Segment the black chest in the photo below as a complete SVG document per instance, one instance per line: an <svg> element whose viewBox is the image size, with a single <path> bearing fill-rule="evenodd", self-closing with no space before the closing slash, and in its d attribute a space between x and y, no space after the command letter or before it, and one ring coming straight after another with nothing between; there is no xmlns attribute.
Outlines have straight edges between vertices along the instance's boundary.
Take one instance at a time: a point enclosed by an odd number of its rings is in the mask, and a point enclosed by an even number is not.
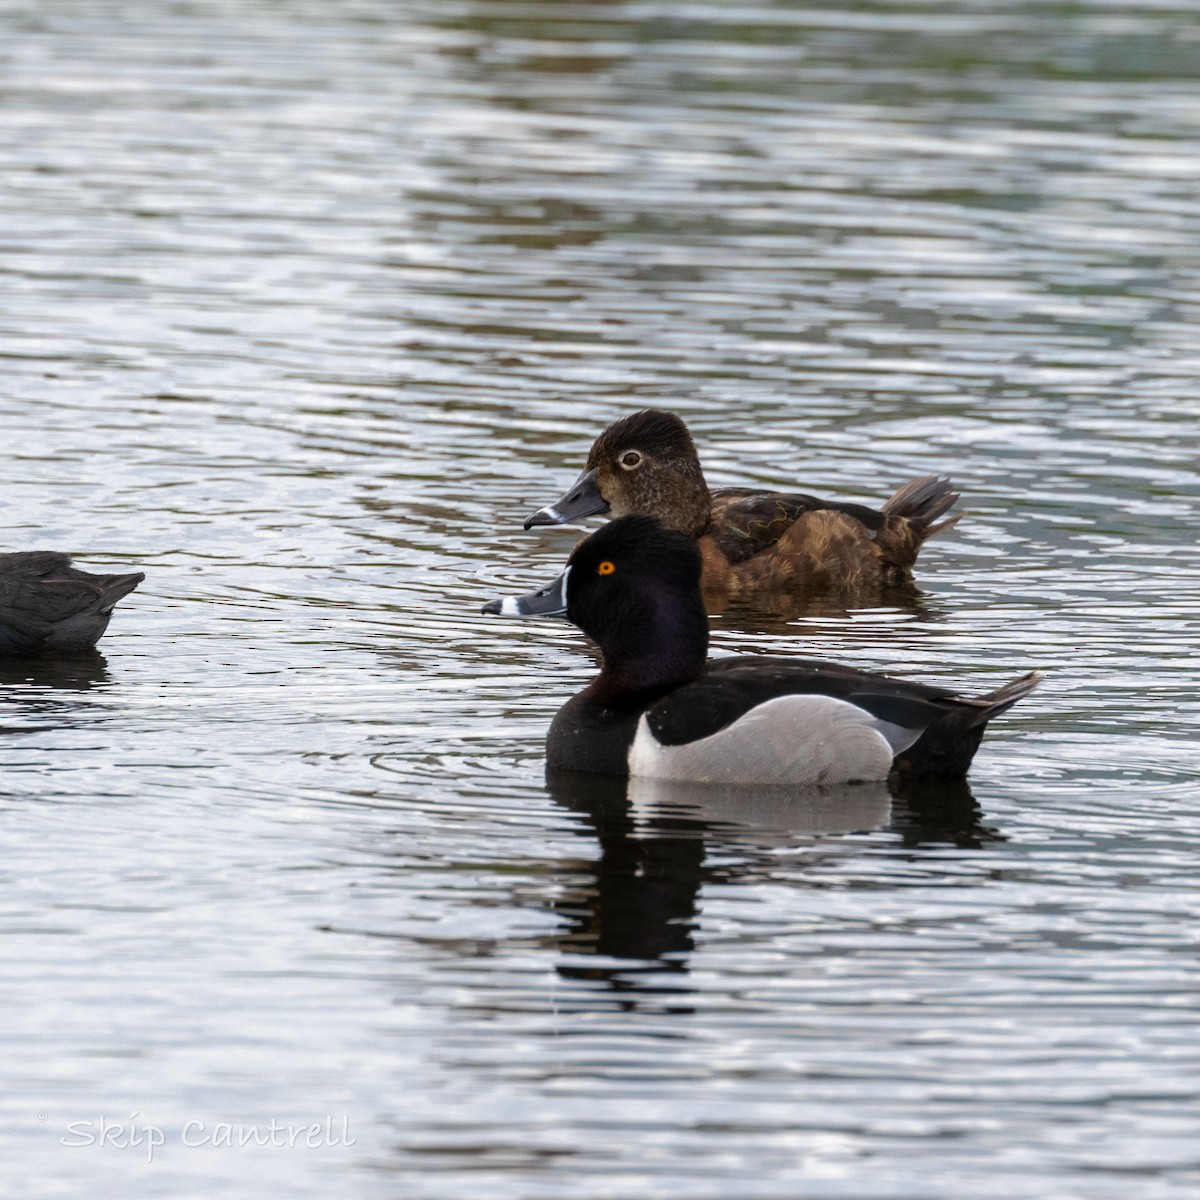
<svg viewBox="0 0 1200 1200"><path fill-rule="evenodd" d="M547 764L551 767L619 777L628 777L628 754L644 705L610 707L582 693L569 701L556 713L547 735L546 746Z"/></svg>

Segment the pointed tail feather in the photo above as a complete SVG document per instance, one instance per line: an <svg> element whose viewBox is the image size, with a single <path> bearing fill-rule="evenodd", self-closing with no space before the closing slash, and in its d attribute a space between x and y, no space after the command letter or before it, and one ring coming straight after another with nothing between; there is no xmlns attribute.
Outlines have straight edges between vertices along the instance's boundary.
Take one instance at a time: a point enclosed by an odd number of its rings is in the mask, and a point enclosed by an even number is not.
<svg viewBox="0 0 1200 1200"><path fill-rule="evenodd" d="M931 475L912 479L900 488L882 507L882 511L889 516L903 517L918 530L922 541L953 526L963 514L957 514L935 525L935 521L949 510L960 498L959 493L953 491L951 481L946 477Z"/></svg>
<svg viewBox="0 0 1200 1200"><path fill-rule="evenodd" d="M137 587L145 578L144 572L136 572L127 574L104 577L100 582L101 594L101 602L97 611L104 612L111 612L112 608L125 596Z"/></svg>
<svg viewBox="0 0 1200 1200"><path fill-rule="evenodd" d="M985 722L1004 712L1033 691L1043 678L1036 670L1009 682L994 691L978 697L959 697L963 702L976 707L979 711L970 722L973 725L980 721Z"/></svg>
<svg viewBox="0 0 1200 1200"><path fill-rule="evenodd" d="M917 742L897 757L894 764L894 771L899 778L961 778L965 776L990 719L1005 711L1031 692L1041 680L1039 673L1031 672L1000 687L992 692L980 697L954 697L959 706L928 726Z"/></svg>

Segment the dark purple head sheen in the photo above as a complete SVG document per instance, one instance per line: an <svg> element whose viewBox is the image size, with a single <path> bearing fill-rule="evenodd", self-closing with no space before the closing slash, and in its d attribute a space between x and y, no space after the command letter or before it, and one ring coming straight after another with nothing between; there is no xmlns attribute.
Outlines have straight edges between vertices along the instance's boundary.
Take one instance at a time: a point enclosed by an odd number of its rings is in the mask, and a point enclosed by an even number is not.
<svg viewBox="0 0 1200 1200"><path fill-rule="evenodd" d="M571 555L568 594L568 618L599 645L605 662L598 688L642 691L675 688L700 676L707 655L708 621L700 590L701 559L694 542L684 534L667 530L654 518L631 516L618 518L588 537Z"/></svg>

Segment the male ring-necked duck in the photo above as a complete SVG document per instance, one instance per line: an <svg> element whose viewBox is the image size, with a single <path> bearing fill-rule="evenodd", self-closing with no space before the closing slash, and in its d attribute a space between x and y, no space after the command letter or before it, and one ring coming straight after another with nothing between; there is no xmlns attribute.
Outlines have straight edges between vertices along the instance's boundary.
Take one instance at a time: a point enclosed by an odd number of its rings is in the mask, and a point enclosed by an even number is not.
<svg viewBox="0 0 1200 1200"><path fill-rule="evenodd" d="M709 607L770 596L829 597L860 604L880 602L879 588L911 582L911 571L924 540L956 523L957 515L938 522L958 498L947 479L931 476L912 479L877 510L861 505L745 488L708 489L692 439L683 421L674 413L648 410L632 414L611 424L592 444L584 471L562 498L528 517L524 528L572 521L596 514L656 516L664 525L696 539L703 559L702 587Z"/></svg>
<svg viewBox="0 0 1200 1200"><path fill-rule="evenodd" d="M108 625L114 606L146 578L142 572L114 575L94 575L72 567L69 554L36 551L0 554L0 655L71 654L93 649Z"/></svg>
<svg viewBox="0 0 1200 1200"><path fill-rule="evenodd" d="M601 674L557 712L547 736L547 765L593 773L742 784L823 785L885 779L894 769L905 776L954 778L965 775L989 720L1029 693L1038 681L1031 673L981 697L964 697L942 688L892 678L841 664L786 657L738 656L707 661L708 623L700 592L700 555L692 539L647 517L623 517L609 523L577 545L560 577L536 593L487 603L483 612L501 615L565 615L601 647L603 659Z"/></svg>

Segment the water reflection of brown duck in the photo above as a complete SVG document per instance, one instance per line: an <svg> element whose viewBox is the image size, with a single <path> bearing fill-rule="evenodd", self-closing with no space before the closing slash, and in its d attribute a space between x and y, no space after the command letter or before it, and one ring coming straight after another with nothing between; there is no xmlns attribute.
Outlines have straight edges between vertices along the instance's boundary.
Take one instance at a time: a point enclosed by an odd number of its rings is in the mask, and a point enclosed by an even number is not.
<svg viewBox="0 0 1200 1200"><path fill-rule="evenodd" d="M115 605L145 579L142 572L112 575L94 575L72 567L69 555L55 552L20 552L0 554L0 655L9 656L48 654L68 655L91 651L107 627Z"/></svg>
<svg viewBox="0 0 1200 1200"><path fill-rule="evenodd" d="M675 413L647 410L616 421L593 444L583 473L561 499L529 516L524 526L556 524L599 513L649 515L697 540L703 558L703 593L710 610L732 602L758 601L775 611L786 598L831 597L861 605L888 601L888 589L911 586L911 570L925 540L956 523L957 515L939 521L958 498L947 479L929 475L908 482L877 510L861 505L745 488L708 489L691 435Z"/></svg>

